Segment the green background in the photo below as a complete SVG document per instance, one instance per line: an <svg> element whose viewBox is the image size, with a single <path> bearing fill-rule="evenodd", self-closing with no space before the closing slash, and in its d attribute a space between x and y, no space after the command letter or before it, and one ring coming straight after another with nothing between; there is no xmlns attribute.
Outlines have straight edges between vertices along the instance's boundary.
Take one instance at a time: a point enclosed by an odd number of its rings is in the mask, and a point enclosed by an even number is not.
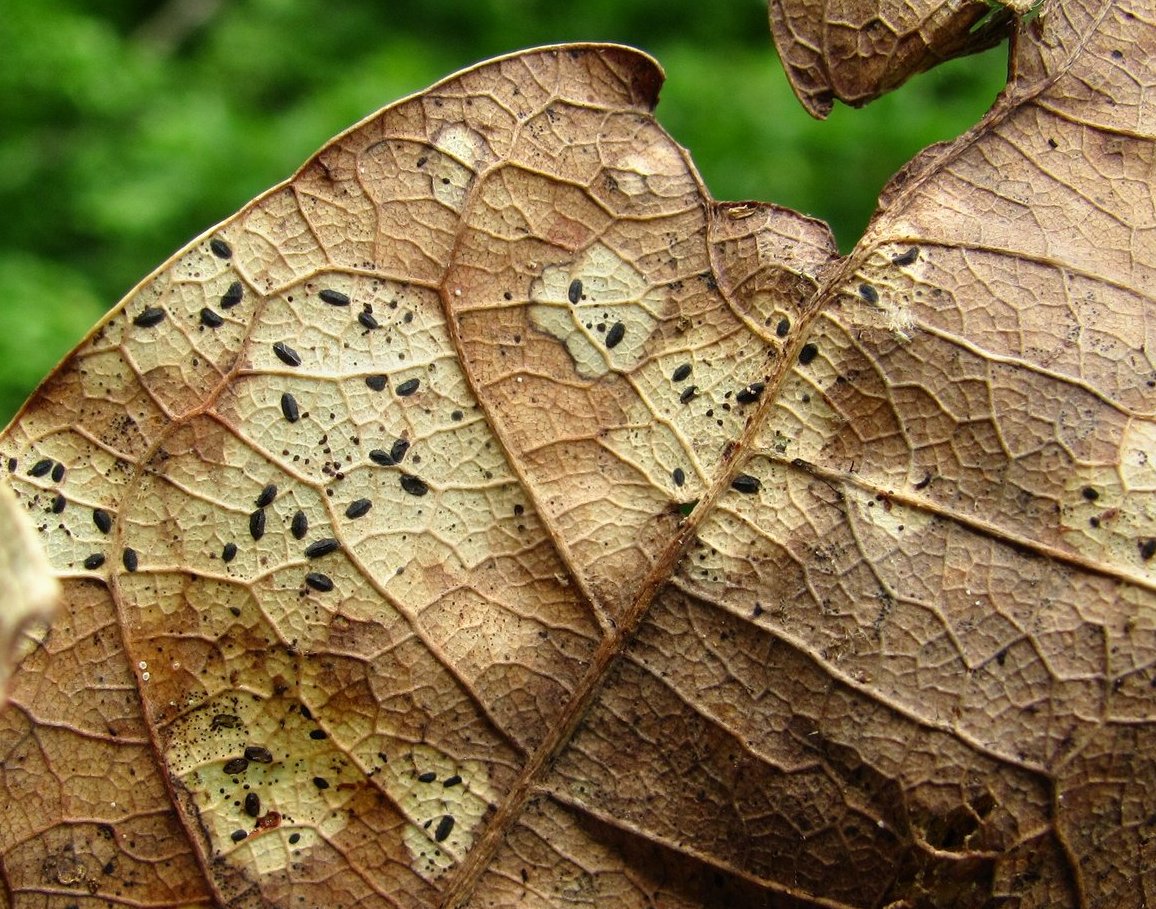
<svg viewBox="0 0 1156 909"><path fill-rule="evenodd" d="M957 135L979 119L1003 84L1007 68L1004 48L939 68L860 112L838 107L826 122L811 121L792 96L770 43L765 4L757 0L277 0L6 0L0 25L0 423L6 422L47 371L143 276L191 238L291 172L329 137L376 109L483 58L538 44L583 40L621 41L656 55L668 74L657 116L678 141L689 148L715 198L776 201L827 220L845 251L855 243L887 178L924 145Z"/></svg>

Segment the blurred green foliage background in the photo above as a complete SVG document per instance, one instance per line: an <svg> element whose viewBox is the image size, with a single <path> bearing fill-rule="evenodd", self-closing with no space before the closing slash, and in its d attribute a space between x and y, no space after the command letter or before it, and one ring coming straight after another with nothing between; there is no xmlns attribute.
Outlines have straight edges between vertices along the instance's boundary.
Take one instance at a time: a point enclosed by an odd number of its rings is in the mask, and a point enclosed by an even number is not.
<svg viewBox="0 0 1156 909"><path fill-rule="evenodd" d="M764 0L101 0L4 0L0 25L0 424L7 421L46 372L140 279L185 242L291 172L331 136L372 111L477 60L533 45L578 40L621 41L655 54L669 74L657 116L678 141L688 147L716 198L774 200L830 222L844 250L854 245L887 178L925 144L957 135L981 117L1006 79L1005 49L943 66L860 112L839 107L824 124L811 120L793 98L771 46Z"/></svg>

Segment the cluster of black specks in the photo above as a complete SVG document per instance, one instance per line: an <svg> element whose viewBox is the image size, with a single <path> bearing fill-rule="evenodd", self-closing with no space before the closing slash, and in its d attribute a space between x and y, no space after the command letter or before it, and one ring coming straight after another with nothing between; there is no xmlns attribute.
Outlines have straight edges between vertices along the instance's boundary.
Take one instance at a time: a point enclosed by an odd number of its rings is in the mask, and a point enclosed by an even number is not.
<svg viewBox="0 0 1156 909"><path fill-rule="evenodd" d="M311 543L305 548L304 553L305 557L311 559L320 558L340 550L340 544L336 539L330 538L322 538Z"/></svg>
<svg viewBox="0 0 1156 909"><path fill-rule="evenodd" d="M369 457L372 462L380 466L394 466L402 462L411 445L405 438L397 438L388 452L381 449L374 449L369 452Z"/></svg>
<svg viewBox="0 0 1156 909"><path fill-rule="evenodd" d="M291 520L290 530L295 539L300 540L304 538L308 530L308 520L303 511L298 510Z"/></svg>
<svg viewBox="0 0 1156 909"><path fill-rule="evenodd" d="M684 485L685 481L685 471L680 467L676 467L672 472L672 479L675 486L680 487Z"/></svg>
<svg viewBox="0 0 1156 909"><path fill-rule="evenodd" d="M220 327L224 322L223 317L210 308L205 306L200 312L200 321L203 326L214 329Z"/></svg>
<svg viewBox="0 0 1156 909"><path fill-rule="evenodd" d="M816 357L819 351L816 344L808 342L801 349L799 355L799 363L805 366L810 364Z"/></svg>
<svg viewBox="0 0 1156 909"><path fill-rule="evenodd" d="M789 318L784 317L779 320L776 326L775 332L777 337L781 339L786 337L790 330L791 324Z"/></svg>
<svg viewBox="0 0 1156 909"><path fill-rule="evenodd" d="M683 389L679 397L680 404L687 404L697 396L698 390L697 385L690 385Z"/></svg>
<svg viewBox="0 0 1156 909"><path fill-rule="evenodd" d="M308 572L305 577L305 582L308 587L319 592L331 592L334 588L334 583L330 577L320 572Z"/></svg>
<svg viewBox="0 0 1156 909"><path fill-rule="evenodd" d="M94 525L101 533L106 535L111 531L113 522L111 514L103 509L98 508L93 510L92 517Z"/></svg>
<svg viewBox="0 0 1156 909"><path fill-rule="evenodd" d="M161 323L165 319L166 315L165 310L159 307L147 307L134 317L133 324L138 327L145 328L151 328Z"/></svg>
<svg viewBox="0 0 1156 909"><path fill-rule="evenodd" d="M912 247L902 253L895 256L891 260L893 265L902 267L914 264L917 260L919 255L919 251L918 247Z"/></svg>
<svg viewBox="0 0 1156 909"><path fill-rule="evenodd" d="M425 496L429 490L428 485L421 479L411 474L403 473L400 476L400 485L403 490L410 495L418 497Z"/></svg>
<svg viewBox="0 0 1156 909"><path fill-rule="evenodd" d="M871 285L867 283L863 283L859 285L858 290L860 297L869 304L874 305L878 303L879 297L877 290Z"/></svg>
<svg viewBox="0 0 1156 909"><path fill-rule="evenodd" d="M387 387L388 377L382 374L371 375L366 377L365 383L371 390L379 392L383 391Z"/></svg>
<svg viewBox="0 0 1156 909"><path fill-rule="evenodd" d="M372 502L367 498L360 498L350 503L345 510L345 516L350 519L356 519L362 517L368 513L372 507Z"/></svg>
<svg viewBox="0 0 1156 909"><path fill-rule="evenodd" d="M690 363L684 363L675 368L671 376L671 380L676 383L682 382L689 378L692 372L692 367Z"/></svg>
<svg viewBox="0 0 1156 909"><path fill-rule="evenodd" d="M583 284L580 279L576 278L570 282L567 292L568 301L573 305L577 305L583 297Z"/></svg>
<svg viewBox="0 0 1156 909"><path fill-rule="evenodd" d="M130 547L125 547L122 553L122 564L126 571L130 572L134 572L138 569L139 563L138 553Z"/></svg>
<svg viewBox="0 0 1156 909"><path fill-rule="evenodd" d="M284 392L281 397L280 401L280 405L283 416L287 422L294 423L298 421L300 417L300 413L299 406L294 396L288 392Z"/></svg>
<svg viewBox="0 0 1156 909"><path fill-rule="evenodd" d="M234 560L238 552L238 548L235 543L229 542L224 545L221 556L223 561L226 563L230 563Z"/></svg>
<svg viewBox="0 0 1156 909"><path fill-rule="evenodd" d="M279 341L273 344L272 347L275 354L281 362L290 367L299 367L302 362L298 353L293 349L283 342Z"/></svg>
<svg viewBox="0 0 1156 909"><path fill-rule="evenodd" d="M733 479L731 483L731 488L738 492L745 494L753 494L758 493L761 488L761 481L756 477L746 474L738 474Z"/></svg>
<svg viewBox="0 0 1156 909"><path fill-rule="evenodd" d="M95 553L88 556L83 563L85 569L90 571L98 569L105 563L105 556L99 553Z"/></svg>
<svg viewBox="0 0 1156 909"><path fill-rule="evenodd" d="M249 531L251 536L254 541L260 541L264 535L266 527L266 514L263 508L257 508L249 515Z"/></svg>
<svg viewBox="0 0 1156 909"><path fill-rule="evenodd" d="M412 378L402 382L396 386L395 393L400 397L407 397L416 393L420 385L420 380L417 378Z"/></svg>
<svg viewBox="0 0 1156 909"><path fill-rule="evenodd" d="M233 251L228 243L222 239L215 237L210 240L210 249L214 256L221 259L229 259L233 256Z"/></svg>
<svg viewBox="0 0 1156 909"><path fill-rule="evenodd" d="M616 347L624 338L625 334L625 325L620 321L613 324L607 333L605 341L607 348L612 349Z"/></svg>
<svg viewBox="0 0 1156 909"><path fill-rule="evenodd" d="M243 299L244 291L242 284L238 281L234 281L221 296L219 300L219 304L222 308L227 310L234 307L240 303Z"/></svg>
<svg viewBox="0 0 1156 909"><path fill-rule="evenodd" d="M736 401L741 404L751 404L757 402L765 389L765 383L761 381L756 381L739 390L736 395Z"/></svg>
<svg viewBox="0 0 1156 909"><path fill-rule="evenodd" d="M256 508L265 508L272 504L276 499L278 492L278 487L274 484L268 484L262 490L255 501Z"/></svg>
<svg viewBox="0 0 1156 909"><path fill-rule="evenodd" d="M321 300L326 303L333 306L346 306L350 305L350 297L346 294L338 290L326 288L321 290L318 295Z"/></svg>

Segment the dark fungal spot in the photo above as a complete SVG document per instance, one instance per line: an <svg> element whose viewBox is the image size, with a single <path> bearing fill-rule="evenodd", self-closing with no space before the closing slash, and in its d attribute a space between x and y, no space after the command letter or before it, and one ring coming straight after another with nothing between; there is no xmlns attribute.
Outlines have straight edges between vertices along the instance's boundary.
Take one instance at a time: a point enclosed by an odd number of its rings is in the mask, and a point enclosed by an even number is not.
<svg viewBox="0 0 1156 909"><path fill-rule="evenodd" d="M317 776L318 777L313 777L312 781L315 787L319 790L325 790L329 788L330 784L325 778Z"/></svg>
<svg viewBox="0 0 1156 909"><path fill-rule="evenodd" d="M332 289L327 288L320 291L318 295L321 300L329 305L338 306L347 306L351 303L348 295L342 292Z"/></svg>
<svg viewBox="0 0 1156 909"><path fill-rule="evenodd" d="M112 517L107 511L98 508L93 510L92 518L95 526L102 534L108 534L112 527Z"/></svg>
<svg viewBox="0 0 1156 909"><path fill-rule="evenodd" d="M28 475L34 477L39 478L48 474L52 469L55 462L51 459L40 459L28 470Z"/></svg>
<svg viewBox="0 0 1156 909"><path fill-rule="evenodd" d="M813 343L807 343L801 348L799 355L799 362L804 366L808 365L816 358L818 351L817 346Z"/></svg>
<svg viewBox="0 0 1156 909"><path fill-rule="evenodd" d="M371 390L380 392L386 388L387 382L387 376L383 375L372 375L365 378L365 383Z"/></svg>
<svg viewBox="0 0 1156 909"><path fill-rule="evenodd" d="M1140 556L1143 561L1148 561L1156 555L1156 538L1148 538L1138 541L1137 543Z"/></svg>
<svg viewBox="0 0 1156 909"><path fill-rule="evenodd" d="M244 757L237 757L227 760L223 767L224 774L235 775L240 774L246 771L249 763L248 759Z"/></svg>
<svg viewBox="0 0 1156 909"><path fill-rule="evenodd" d="M210 249L215 256L222 259L228 259L232 257L232 250L229 244L222 239L214 237L210 241Z"/></svg>
<svg viewBox="0 0 1156 909"><path fill-rule="evenodd" d="M291 532L295 539L303 539L308 530L308 520L303 511L298 510L294 515L291 521Z"/></svg>
<svg viewBox="0 0 1156 909"><path fill-rule="evenodd" d="M368 330L378 329L380 327L378 322L374 316L370 313L363 310L358 316L358 321L362 326Z"/></svg>
<svg viewBox="0 0 1156 909"><path fill-rule="evenodd" d="M105 562L105 555L98 553L93 553L86 558L83 563L85 570L95 570L101 567Z"/></svg>
<svg viewBox="0 0 1156 909"><path fill-rule="evenodd" d="M263 508L259 508L250 513L249 519L249 532L254 541L258 541L264 536L266 525L266 514Z"/></svg>
<svg viewBox="0 0 1156 909"><path fill-rule="evenodd" d="M237 829L231 833L231 838L234 843L238 843L246 839L248 835L247 831L241 829Z"/></svg>
<svg viewBox="0 0 1156 909"><path fill-rule="evenodd" d="M334 583L327 575L317 572L306 573L305 580L306 585L312 589L319 592L331 592L334 588Z"/></svg>
<svg viewBox="0 0 1156 909"><path fill-rule="evenodd" d="M608 331L605 341L607 348L614 348L623 340L625 333L625 325L621 322L616 322Z"/></svg>
<svg viewBox="0 0 1156 909"><path fill-rule="evenodd" d="M679 399L681 404L687 404L697 396L697 386L692 385L685 388L680 394Z"/></svg>
<svg viewBox="0 0 1156 909"><path fill-rule="evenodd" d="M336 539L330 538L322 538L308 545L304 551L304 555L309 559L313 559L322 557L337 551L340 547L339 543Z"/></svg>
<svg viewBox="0 0 1156 909"><path fill-rule="evenodd" d="M778 321L775 331L778 338L785 338L788 334L790 330L790 320L784 316Z"/></svg>
<svg viewBox="0 0 1156 909"><path fill-rule="evenodd" d="M458 785L463 781L460 775L454 774L447 778L443 782L443 787L447 788L451 788Z"/></svg>
<svg viewBox="0 0 1156 909"><path fill-rule="evenodd" d="M275 355L285 364L292 367L297 367L301 365L301 359L297 352L284 343L279 341L272 345Z"/></svg>
<svg viewBox="0 0 1156 909"><path fill-rule="evenodd" d="M289 836L288 841L291 845L295 845L299 842L301 837L299 833L294 832Z"/></svg>
<svg viewBox="0 0 1156 909"><path fill-rule="evenodd" d="M871 285L867 283L863 283L859 285L858 291L863 300L870 304L876 304L879 299L878 291Z"/></svg>
<svg viewBox="0 0 1156 909"><path fill-rule="evenodd" d="M1082 495L1084 499L1090 502L1096 502L1099 498L1099 493L1094 487L1087 486L1082 489Z"/></svg>
<svg viewBox="0 0 1156 909"><path fill-rule="evenodd" d="M309 736L312 740L324 740L328 738L328 733L320 729L315 729L310 731Z"/></svg>
<svg viewBox="0 0 1156 909"><path fill-rule="evenodd" d="M673 382L682 382L691 376L692 368L689 363L685 363L678 366L673 372L671 378Z"/></svg>
<svg viewBox="0 0 1156 909"><path fill-rule="evenodd" d="M65 509L67 505L67 501L64 496L59 494L54 497L51 508L52 512L56 514L62 513Z"/></svg>
<svg viewBox="0 0 1156 909"><path fill-rule="evenodd" d="M245 758L254 763L259 763L266 764L272 762L272 754L265 746L251 745L245 748L244 754Z"/></svg>
<svg viewBox="0 0 1156 909"><path fill-rule="evenodd" d="M372 507L372 502L366 498L361 498L350 503L347 507L345 513L346 518L357 519L367 514Z"/></svg>
<svg viewBox="0 0 1156 909"><path fill-rule="evenodd" d="M739 391L736 395L737 402L741 404L748 404L756 402L762 394L765 388L765 382L758 381L749 384Z"/></svg>
<svg viewBox="0 0 1156 909"><path fill-rule="evenodd" d="M581 300L583 289L583 282L579 279L575 278L570 283L568 288L567 295L569 302L574 305L578 304Z"/></svg>
<svg viewBox="0 0 1156 909"><path fill-rule="evenodd" d="M278 487L274 484L268 484L262 490L255 502L256 508L264 508L272 504L275 500L278 493Z"/></svg>
<svg viewBox="0 0 1156 909"><path fill-rule="evenodd" d="M456 820L450 815L444 815L438 823L434 833L434 838L436 842L440 843L446 840L452 832Z"/></svg>
<svg viewBox="0 0 1156 909"><path fill-rule="evenodd" d="M400 477L400 484L402 489L409 494L415 496L420 497L426 495L428 491L428 487L426 483L419 478L412 475L403 473Z"/></svg>
<svg viewBox="0 0 1156 909"><path fill-rule="evenodd" d="M165 310L159 307L147 307L133 318L133 324L138 327L147 328L156 326L165 319L166 315Z"/></svg>
<svg viewBox="0 0 1156 909"><path fill-rule="evenodd" d="M51 478L55 483L59 483L63 481L65 475L66 469L63 463L57 462L53 467L51 474Z"/></svg>
<svg viewBox="0 0 1156 909"><path fill-rule="evenodd" d="M219 303L223 309L229 309L239 304L243 298L244 291L242 284L238 281L234 281L220 298Z"/></svg>
<svg viewBox="0 0 1156 909"><path fill-rule="evenodd" d="M256 818L261 814L260 809L261 805L259 796L254 792L250 792L245 796L244 803L244 811L249 817Z"/></svg>
<svg viewBox="0 0 1156 909"><path fill-rule="evenodd" d="M224 318L210 308L205 307L200 310L200 320L201 324L209 328L217 328L224 324Z"/></svg>
<svg viewBox="0 0 1156 909"><path fill-rule="evenodd" d="M233 561L237 554L238 549L235 543L229 542L224 545L222 552L222 560L226 563Z"/></svg>
<svg viewBox="0 0 1156 909"><path fill-rule="evenodd" d="M129 572L135 572L139 564L139 558L137 553L133 548L125 547L122 553L122 563L124 568Z"/></svg>
<svg viewBox="0 0 1156 909"><path fill-rule="evenodd" d="M679 487L683 486L685 482L685 474L682 468L676 467L672 472L672 479L675 485Z"/></svg>
<svg viewBox="0 0 1156 909"><path fill-rule="evenodd" d="M437 780L436 772L432 771L425 771L417 777L417 781L421 783L431 783Z"/></svg>
<svg viewBox="0 0 1156 909"><path fill-rule="evenodd" d="M398 396L405 397L412 395L418 390L420 384L420 380L416 378L411 378L401 383L395 388L395 392Z"/></svg>
<svg viewBox="0 0 1156 909"><path fill-rule="evenodd" d="M738 474L732 479L731 487L736 491L745 494L753 494L758 492L761 487L761 481L755 477L747 474Z"/></svg>
<svg viewBox="0 0 1156 909"><path fill-rule="evenodd" d="M289 391L282 394L280 401L281 410L284 417L289 423L296 423L300 417L300 413L298 404L294 396Z"/></svg>
<svg viewBox="0 0 1156 909"><path fill-rule="evenodd" d="M912 264L918 259L919 251L918 247L912 247L904 252L893 257L892 264L898 266L907 266Z"/></svg>

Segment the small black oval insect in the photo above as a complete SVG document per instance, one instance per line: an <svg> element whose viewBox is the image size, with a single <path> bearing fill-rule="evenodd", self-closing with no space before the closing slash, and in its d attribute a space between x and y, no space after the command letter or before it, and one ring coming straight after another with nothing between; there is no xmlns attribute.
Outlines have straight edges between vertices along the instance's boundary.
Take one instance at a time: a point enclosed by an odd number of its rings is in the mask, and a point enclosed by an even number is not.
<svg viewBox="0 0 1156 909"><path fill-rule="evenodd" d="M298 353L283 342L279 341L274 343L272 347L275 354L281 362L289 366L294 367L300 366L302 362Z"/></svg>
<svg viewBox="0 0 1156 909"><path fill-rule="evenodd" d="M616 322L611 327L607 333L605 341L607 348L614 348L624 339L625 331L625 325L621 322Z"/></svg>
<svg viewBox="0 0 1156 909"><path fill-rule="evenodd" d="M568 299L571 304L576 305L580 302L583 290L583 284L580 279L576 278L570 282L567 293Z"/></svg>
<svg viewBox="0 0 1156 909"><path fill-rule="evenodd" d="M348 306L350 303L350 297L343 292L328 288L320 291L318 295L321 300L329 305L338 306Z"/></svg>
<svg viewBox="0 0 1156 909"><path fill-rule="evenodd" d="M401 474L400 479L400 484L403 490L409 494L418 497L427 495L428 487L426 483L419 478L415 476L407 474Z"/></svg>
<svg viewBox="0 0 1156 909"><path fill-rule="evenodd" d="M322 573L316 572L309 572L305 577L305 584L314 590L321 592L328 592L334 590L334 584L331 578Z"/></svg>
<svg viewBox="0 0 1156 909"><path fill-rule="evenodd" d="M330 538L322 538L308 545L304 551L304 555L309 559L313 559L322 557L337 551L340 547L339 543L336 539Z"/></svg>
<svg viewBox="0 0 1156 909"><path fill-rule="evenodd" d="M250 513L249 519L249 532L254 541L259 541L264 535L266 527L266 514L263 508L259 508Z"/></svg>
<svg viewBox="0 0 1156 909"><path fill-rule="evenodd" d="M784 316L777 324L775 329L777 337L781 338L785 338L788 334L790 330L790 320Z"/></svg>
<svg viewBox="0 0 1156 909"><path fill-rule="evenodd" d="M329 782L325 778L317 776L319 777L314 777L312 781L315 787L319 790L327 790L330 786Z"/></svg>
<svg viewBox="0 0 1156 909"><path fill-rule="evenodd" d="M420 380L416 378L411 378L401 383L395 388L395 392L398 396L405 397L414 394L418 389L420 385Z"/></svg>
<svg viewBox="0 0 1156 909"><path fill-rule="evenodd" d="M51 479L58 484L63 481L66 471L65 464L58 462L56 462L51 471Z"/></svg>
<svg viewBox="0 0 1156 909"><path fill-rule="evenodd" d="M28 470L28 475L34 477L39 478L48 474L52 469L55 463L52 459L40 459Z"/></svg>
<svg viewBox="0 0 1156 909"><path fill-rule="evenodd" d="M262 490L256 499L255 504L257 508L265 508L274 502L278 493L278 487L274 484L268 484Z"/></svg>
<svg viewBox="0 0 1156 909"><path fill-rule="evenodd" d="M165 319L166 315L165 310L159 307L147 307L132 319L135 326L144 328L153 327L159 324Z"/></svg>
<svg viewBox="0 0 1156 909"><path fill-rule="evenodd" d="M312 729L309 734L310 739L315 740L326 740L328 737L328 733L321 729Z"/></svg>
<svg viewBox="0 0 1156 909"><path fill-rule="evenodd" d="M259 817L261 810L261 806L260 797L254 792L250 792L245 796L244 803L244 810L247 815L253 818Z"/></svg>
<svg viewBox="0 0 1156 909"><path fill-rule="evenodd" d="M449 815L444 815L440 820L435 829L434 838L436 842L440 843L446 840L451 834L455 824L455 819Z"/></svg>
<svg viewBox="0 0 1156 909"><path fill-rule="evenodd" d="M697 386L691 385L683 389L679 397L680 403L687 404L697 396Z"/></svg>
<svg viewBox="0 0 1156 909"><path fill-rule="evenodd" d="M300 417L300 413L298 404L294 396L288 392L284 392L281 397L280 402L281 410L284 417L288 422L293 423L297 422Z"/></svg>
<svg viewBox="0 0 1156 909"><path fill-rule="evenodd" d="M222 560L226 563L233 561L237 554L238 549L235 543L229 542L224 545L222 552Z"/></svg>
<svg viewBox="0 0 1156 909"><path fill-rule="evenodd" d="M243 725L242 720L238 716L231 714L217 714L212 717L211 724L211 730L217 731L223 728L239 728Z"/></svg>
<svg viewBox="0 0 1156 909"><path fill-rule="evenodd" d="M761 488L761 481L757 478L753 476L745 474L738 474L732 480L731 487L736 491L745 494L753 494L758 492Z"/></svg>
<svg viewBox="0 0 1156 909"><path fill-rule="evenodd" d="M901 254L897 255L892 258L892 264L901 267L911 265L918 259L919 253L918 247L912 247Z"/></svg>
<svg viewBox="0 0 1156 909"><path fill-rule="evenodd" d="M126 547L122 553L122 563L124 568L129 572L134 572L138 569L139 559L137 552L133 548Z"/></svg>
<svg viewBox="0 0 1156 909"><path fill-rule="evenodd" d="M291 522L291 532L294 537L299 540L305 536L308 530L308 520L303 511L299 510L294 515Z"/></svg>
<svg viewBox="0 0 1156 909"><path fill-rule="evenodd" d="M799 355L799 363L805 366L810 364L816 357L818 353L817 345L813 343L807 343L801 348Z"/></svg>
<svg viewBox="0 0 1156 909"><path fill-rule="evenodd" d="M210 241L210 251L217 257L223 259L228 259L232 257L233 252L229 244L222 239L214 237Z"/></svg>
<svg viewBox="0 0 1156 909"><path fill-rule="evenodd" d="M676 467L672 472L672 479L675 485L679 487L683 486L685 481L685 474L682 468Z"/></svg>
<svg viewBox="0 0 1156 909"><path fill-rule="evenodd" d="M357 519L367 514L372 507L372 502L367 498L360 498L350 503L345 510L345 517L352 519Z"/></svg>
<svg viewBox="0 0 1156 909"><path fill-rule="evenodd" d="M410 442L403 438L398 438L391 446L389 454L395 464L401 462L405 457L410 447Z"/></svg>
<svg viewBox="0 0 1156 909"><path fill-rule="evenodd" d="M209 328L217 328L224 324L224 320L222 316L217 313L209 307L203 307L200 312L200 320L201 324Z"/></svg>
<svg viewBox="0 0 1156 909"><path fill-rule="evenodd" d="M231 840L236 843L238 843L246 839L248 835L247 831L240 829L234 830L231 835Z"/></svg>
<svg viewBox="0 0 1156 909"><path fill-rule="evenodd" d="M92 516L94 525L103 534L107 534L111 531L112 525L112 517L107 511L98 508L93 510Z"/></svg>
<svg viewBox="0 0 1156 909"><path fill-rule="evenodd" d="M67 499L62 495L58 495L54 497L51 507L52 512L56 514L61 514L65 509L67 505Z"/></svg>
<svg viewBox="0 0 1156 909"><path fill-rule="evenodd" d="M237 305L242 301L244 293L243 285L238 281L234 281L220 298L219 303L223 309L229 309Z"/></svg>
<svg viewBox="0 0 1156 909"><path fill-rule="evenodd" d="M98 553L94 553L85 558L83 565L86 570L95 570L101 567L105 562L105 555Z"/></svg>
<svg viewBox="0 0 1156 909"><path fill-rule="evenodd" d="M380 392L386 388L388 379L386 375L372 375L365 378L365 383L371 390Z"/></svg>
<svg viewBox="0 0 1156 909"><path fill-rule="evenodd" d="M861 283L858 289L860 296L868 303L873 305L878 303L879 297L877 290L871 285L867 283Z"/></svg>
<svg viewBox="0 0 1156 909"><path fill-rule="evenodd" d="M765 382L758 381L749 384L739 391L736 395L736 400L742 404L748 404L756 402L760 397L765 389Z"/></svg>
<svg viewBox="0 0 1156 909"><path fill-rule="evenodd" d="M272 763L272 755L267 747L255 745L250 745L245 748L244 755L246 759L254 763Z"/></svg>
<svg viewBox="0 0 1156 909"><path fill-rule="evenodd" d="M431 783L435 781L437 777L436 772L432 771L425 771L417 777L417 781L423 783Z"/></svg>
<svg viewBox="0 0 1156 909"><path fill-rule="evenodd" d="M458 773L446 778L443 782L443 787L447 788L451 788L458 785L462 782L462 777Z"/></svg>
<svg viewBox="0 0 1156 909"><path fill-rule="evenodd" d="M380 326L375 317L370 313L366 311L362 311L358 316L358 321L362 326L368 330L378 329Z"/></svg>
<svg viewBox="0 0 1156 909"><path fill-rule="evenodd" d="M671 378L673 382L681 382L686 380L691 375L692 369L691 364L685 363L678 366L673 372Z"/></svg>
<svg viewBox="0 0 1156 909"><path fill-rule="evenodd" d="M245 757L237 757L227 760L223 767L223 772L229 775L236 775L245 772L248 766L249 762Z"/></svg>

